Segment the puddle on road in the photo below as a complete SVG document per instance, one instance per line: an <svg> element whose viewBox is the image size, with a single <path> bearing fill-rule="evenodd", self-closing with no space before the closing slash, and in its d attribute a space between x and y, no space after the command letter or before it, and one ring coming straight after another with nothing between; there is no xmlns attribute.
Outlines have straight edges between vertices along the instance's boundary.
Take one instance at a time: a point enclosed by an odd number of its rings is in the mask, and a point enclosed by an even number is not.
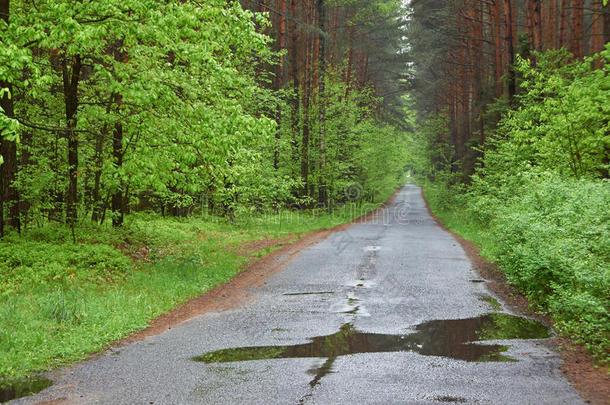
<svg viewBox="0 0 610 405"><path fill-rule="evenodd" d="M467 401L466 399L461 397L443 396L439 396L434 398L434 400L441 402L448 403L466 403Z"/></svg>
<svg viewBox="0 0 610 405"><path fill-rule="evenodd" d="M360 308L359 306L355 306L353 307L348 307L351 309L347 309L343 311L340 312L347 314L351 314L353 315L357 313L359 313L358 312Z"/></svg>
<svg viewBox="0 0 610 405"><path fill-rule="evenodd" d="M42 376L34 376L17 379L5 380L0 380L0 403L6 402L15 399L34 394L52 385L52 381Z"/></svg>
<svg viewBox="0 0 610 405"><path fill-rule="evenodd" d="M360 278L360 279L347 283L346 285L350 287L367 288L372 288L376 284L374 281L365 279L364 278Z"/></svg>
<svg viewBox="0 0 610 405"><path fill-rule="evenodd" d="M502 313L493 313L474 318L451 320L437 320L426 322L416 326L411 334L397 335L366 333L357 330L349 323L343 325L337 333L331 335L314 337L309 343L290 345L230 348L207 353L193 359L205 363L219 363L286 358L327 358L325 364L311 371L316 375L310 383L312 387L318 383L323 376L331 372L332 366L337 357L360 353L372 353L412 351L427 356L440 356L460 360L475 362L509 362L517 360L503 355L509 346L494 344L478 344L473 342L489 340L532 339L546 338L550 336L548 328L537 321Z"/></svg>
<svg viewBox="0 0 610 405"><path fill-rule="evenodd" d="M336 292L332 291L321 291L317 292L301 292L289 293L285 293L282 295L287 296L293 296L312 295L322 295L333 294Z"/></svg>

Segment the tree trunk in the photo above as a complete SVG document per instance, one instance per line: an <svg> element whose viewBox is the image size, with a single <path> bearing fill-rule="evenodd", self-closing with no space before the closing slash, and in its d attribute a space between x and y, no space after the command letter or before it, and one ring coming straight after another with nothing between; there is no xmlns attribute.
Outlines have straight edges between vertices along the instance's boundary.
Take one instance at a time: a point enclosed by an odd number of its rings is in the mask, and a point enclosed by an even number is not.
<svg viewBox="0 0 610 405"><path fill-rule="evenodd" d="M558 21L558 0L550 0L550 6L549 10L550 20L550 42L549 49L556 49L560 47L559 41L559 37L558 32L559 32Z"/></svg>
<svg viewBox="0 0 610 405"><path fill-rule="evenodd" d="M118 187L113 193L111 198L112 222L113 226L117 227L122 225L124 220L123 188L124 187L122 178ZM116 123L113 132L113 162L116 169L120 169L122 167L123 157L123 127L121 123ZM118 95L116 99L119 99Z"/></svg>
<svg viewBox="0 0 610 405"><path fill-rule="evenodd" d="M502 6L500 2L502 0L494 0L493 9L492 8L494 38L495 58L495 70L496 92L496 96L500 96L502 93L502 81L501 79L503 74L502 51L502 36L501 32L502 28Z"/></svg>
<svg viewBox="0 0 610 405"><path fill-rule="evenodd" d="M278 50L283 51L286 47L286 0L278 0ZM274 153L274 160L273 165L275 170L278 170L279 166L279 148L281 133L281 119L282 112L279 102L276 111L276 117L278 124L278 126L275 134L276 142ZM284 84L284 71L285 69L284 56L282 55L276 69L276 89L281 89Z"/></svg>
<svg viewBox="0 0 610 405"><path fill-rule="evenodd" d="M606 43L610 42L610 6L607 5L604 10L603 16L604 22L603 21L604 27L604 43Z"/></svg>
<svg viewBox="0 0 610 405"><path fill-rule="evenodd" d="M540 0L532 0L533 6L533 19L532 17L533 25L532 29L533 33L534 45L534 49L539 52L543 50L542 41L542 12L541 8L542 6Z"/></svg>
<svg viewBox="0 0 610 405"><path fill-rule="evenodd" d="M5 139L0 133L0 153L4 161L0 166L0 235L4 235L4 202L8 204L9 218L9 225L20 231L19 200L18 190L13 185L17 171L17 148L16 141ZM8 89L9 94L5 92L0 100L0 107L4 111L4 115L10 118L14 118L14 110L11 83L0 81L0 90L4 89ZM10 0L0 0L0 17L7 25L9 24Z"/></svg>
<svg viewBox="0 0 610 405"><path fill-rule="evenodd" d="M326 59L326 12L324 0L318 0L318 15L320 32L319 37L319 48L318 53L319 60L318 67L319 71L318 110L319 127L320 167L319 202L322 206L327 206L326 173L326 156L325 133L325 118L326 113L325 106L325 81Z"/></svg>
<svg viewBox="0 0 610 405"><path fill-rule="evenodd" d="M304 83L303 108L303 112L301 150L301 178L303 185L302 197L308 196L309 164L309 93L307 87L307 83Z"/></svg>
<svg viewBox="0 0 610 405"><path fill-rule="evenodd" d="M592 23L591 42L590 53L593 54L600 52L604 49L604 18L602 0L595 0L594 5L593 21ZM595 61L595 66L600 69L603 65L603 61L599 59Z"/></svg>
<svg viewBox="0 0 610 405"><path fill-rule="evenodd" d="M21 154L19 162L19 169L22 174L29 175L29 168L33 163L31 155L31 150L33 143L34 133L28 129L21 132L20 145ZM29 218L29 212L31 205L29 201L21 200L19 202L19 209L21 221L21 225L25 231Z"/></svg>
<svg viewBox="0 0 610 405"><path fill-rule="evenodd" d="M583 0L574 0L571 2L572 6L572 25L571 30L572 34L572 38L571 42L572 52L577 59L581 59L584 55L583 38L584 34L583 29L584 18L583 9Z"/></svg>
<svg viewBox="0 0 610 405"><path fill-rule="evenodd" d="M62 71L66 120L66 125L67 129L65 135L68 141L68 180L69 182L66 199L66 217L69 224L73 229L77 216L76 208L77 200L78 157L78 136L75 130L77 122L78 96L78 91L81 69L81 57L77 55L73 57L71 68L68 66L68 62L64 56Z"/></svg>
<svg viewBox="0 0 610 405"><path fill-rule="evenodd" d="M568 0L561 0L560 11L560 47L568 47L568 21L569 15L568 4Z"/></svg>
<svg viewBox="0 0 610 405"><path fill-rule="evenodd" d="M289 27L290 33L289 49L288 56L289 54L290 75L292 82L294 93L292 100L291 107L292 150L293 156L293 161L299 161L298 152L298 137L300 133L299 122L300 90L300 86L298 66L298 51L297 12L297 0L290 0L290 23Z"/></svg>
<svg viewBox="0 0 610 405"><path fill-rule="evenodd" d="M349 31L349 45L348 58L345 76L345 82L346 88L345 95L346 99L348 98L352 83L352 74L354 59L354 47L355 27L351 24Z"/></svg>
<svg viewBox="0 0 610 405"><path fill-rule="evenodd" d="M92 192L92 213L91 220L95 222L99 221L101 214L103 203L100 192L101 182L101 176L103 164L103 153L104 139L107 133L107 128L103 128L96 136L95 152L94 181Z"/></svg>
<svg viewBox="0 0 610 405"><path fill-rule="evenodd" d="M512 20L512 7L511 0L504 0L504 11L506 23L506 34L505 39L507 56L506 59L506 66L508 70L509 79L508 84L508 93L509 101L513 102L512 101L515 94L516 90L515 76L513 68L514 58L514 50L512 40L512 24L510 23Z"/></svg>

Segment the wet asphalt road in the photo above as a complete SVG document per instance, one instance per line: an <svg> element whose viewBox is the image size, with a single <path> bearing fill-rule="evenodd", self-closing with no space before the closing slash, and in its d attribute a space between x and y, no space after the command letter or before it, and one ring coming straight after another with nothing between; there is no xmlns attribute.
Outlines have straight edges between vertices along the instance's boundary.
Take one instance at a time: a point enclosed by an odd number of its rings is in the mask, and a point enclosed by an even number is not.
<svg viewBox="0 0 610 405"><path fill-rule="evenodd" d="M357 224L305 250L282 271L270 277L264 287L253 290L257 300L238 309L196 317L162 334L121 348L95 360L81 363L57 378L54 385L35 396L19 400L14 403L28 403L56 398L67 398L69 403L134 404L311 403L319 404L384 403L426 404L441 403L516 404L578 404L584 402L559 372L559 357L548 345L548 339L517 339L468 343L481 335L465 329L480 327L479 316L493 312L511 313L505 306L495 307L482 297L490 295L484 284L471 281L479 278L459 244L430 217L417 187L406 186L391 205L370 222ZM204 356L207 361L252 358L259 360L215 363L196 362L192 358L222 349L273 346L267 349L236 350ZM467 321L440 322L459 319L472 319ZM508 358L517 361L493 361Z"/></svg>

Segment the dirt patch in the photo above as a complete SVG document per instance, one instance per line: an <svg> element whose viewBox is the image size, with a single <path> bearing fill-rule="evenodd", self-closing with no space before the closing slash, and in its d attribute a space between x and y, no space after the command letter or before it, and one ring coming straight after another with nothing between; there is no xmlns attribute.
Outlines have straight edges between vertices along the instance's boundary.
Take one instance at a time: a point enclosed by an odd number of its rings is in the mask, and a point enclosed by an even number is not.
<svg viewBox="0 0 610 405"><path fill-rule="evenodd" d="M610 377L603 367L595 368L595 362L592 357L583 346L575 344L570 338L564 337L553 338L553 345L559 350L562 360L561 370L570 383L574 386L587 403L605 405L610 404ZM480 256L478 248L471 242L444 226L442 222L430 209L422 189L422 195L429 213L447 232L451 233L460 244L471 261L479 275L487 280L486 284L488 288L503 300L513 310L539 320L548 326L552 326L552 321L549 315L542 315L531 310L529 301L515 287L508 284L505 275L497 265Z"/></svg>
<svg viewBox="0 0 610 405"><path fill-rule="evenodd" d="M267 249L271 249L281 247L292 242L300 236L296 234L285 238L277 238L258 240L250 241L242 243L235 247L230 250L234 251L237 254L241 256L247 257L251 257L256 255L261 252L263 252Z"/></svg>

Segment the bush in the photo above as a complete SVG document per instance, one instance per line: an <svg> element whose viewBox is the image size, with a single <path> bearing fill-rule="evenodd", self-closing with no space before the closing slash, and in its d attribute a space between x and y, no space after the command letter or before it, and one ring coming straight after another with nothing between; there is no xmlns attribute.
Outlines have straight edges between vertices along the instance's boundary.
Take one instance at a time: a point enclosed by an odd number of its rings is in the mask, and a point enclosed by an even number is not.
<svg viewBox="0 0 610 405"><path fill-rule="evenodd" d="M508 281L524 293L535 307L550 314L558 330L586 346L601 363L608 363L607 354L610 350L610 295L608 289L610 282L610 187L609 180L566 179L553 174L531 175L516 188L504 188L501 195L483 191L482 187L471 187L467 193L455 196L459 188L437 184L427 187L427 194L432 208L450 228L477 243L486 257L495 261L506 274Z"/></svg>
<svg viewBox="0 0 610 405"><path fill-rule="evenodd" d="M610 302L608 287L610 283L610 183L604 180L584 180L562 179L551 175L532 180L530 184L514 193L513 197L493 206L496 213L489 225L495 236L495 258L507 275L509 281L523 291L533 303L549 311L557 321L560 328L592 347L599 356L610 351L610 319L608 313ZM472 195L471 198L490 201L486 195Z"/></svg>

